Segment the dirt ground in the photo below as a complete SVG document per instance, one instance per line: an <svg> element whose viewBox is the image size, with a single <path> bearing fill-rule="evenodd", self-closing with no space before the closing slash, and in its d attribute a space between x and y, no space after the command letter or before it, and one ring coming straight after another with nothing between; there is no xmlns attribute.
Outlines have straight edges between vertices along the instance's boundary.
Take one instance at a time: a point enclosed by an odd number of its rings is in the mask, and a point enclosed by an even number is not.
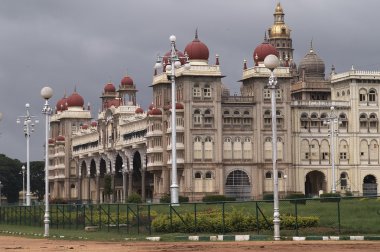
<svg viewBox="0 0 380 252"><path fill-rule="evenodd" d="M380 251L380 241L277 241L279 242L266 241L222 242L130 242L132 241L119 242L74 241L43 239L35 239L20 237L0 236L0 251L10 252L15 251L41 252L46 251L85 251L98 252L103 251L122 252L167 252L196 251L219 252L232 252L255 251L279 251L284 252L289 251L296 252L315 251L319 252L334 251Z"/></svg>

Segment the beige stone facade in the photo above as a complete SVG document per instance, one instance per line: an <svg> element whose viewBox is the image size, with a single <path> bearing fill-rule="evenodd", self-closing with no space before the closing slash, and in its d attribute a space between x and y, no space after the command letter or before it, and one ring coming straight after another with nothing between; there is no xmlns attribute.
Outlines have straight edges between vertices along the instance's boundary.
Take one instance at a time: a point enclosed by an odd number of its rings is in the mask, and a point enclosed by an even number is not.
<svg viewBox="0 0 380 252"><path fill-rule="evenodd" d="M191 68L186 70L183 66L176 70L176 140L179 193L193 201L201 200L205 195L227 195L241 200L256 199L273 192L272 145L272 116L270 91L267 87L270 71L264 66L262 56L269 47L276 47L280 57L280 66L273 71L279 84L276 92L277 140L277 162L280 196L295 192L304 193L308 196L316 196L322 192L331 192L335 180L336 191L342 193L350 192L356 194L377 194L377 180L380 176L379 163L379 110L380 72L369 72L353 70L338 75L333 69L329 76L325 78L325 66L312 47L297 67L293 59L292 41L289 28L285 23L282 7L278 4L275 9L273 26L268 29L268 38L256 48L253 56L254 66L248 68L246 60L242 71L240 95L231 96L224 86L218 56L212 64L203 46L199 58L189 53ZM140 194L144 201L157 201L170 192L171 177L171 83L165 70L154 74L152 83L153 103L147 111L143 111L136 103L136 87L130 77L124 77L117 91L111 82L106 85L102 94L102 110L92 120L90 110L70 104L62 105L52 117L49 147L49 184L52 198L68 201L100 202L125 202L126 198L134 192ZM200 43L197 33L193 43Z"/></svg>

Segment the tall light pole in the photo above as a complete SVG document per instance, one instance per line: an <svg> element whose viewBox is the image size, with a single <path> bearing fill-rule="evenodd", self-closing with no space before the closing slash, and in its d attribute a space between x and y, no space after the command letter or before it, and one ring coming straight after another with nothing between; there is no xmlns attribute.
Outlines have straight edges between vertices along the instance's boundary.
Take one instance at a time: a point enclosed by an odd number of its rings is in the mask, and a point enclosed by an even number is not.
<svg viewBox="0 0 380 252"><path fill-rule="evenodd" d="M29 102L25 104L26 111L26 115L20 116L16 119L17 124L21 124L21 119L23 119L24 134L26 139L27 151L26 156L27 162L26 160L27 166L27 170L26 197L26 205L29 206L31 205L30 181L30 160L29 156L30 138L31 133L34 132L35 123L37 124L39 120L35 120L35 122L31 120L37 116L35 116L31 115L29 111L30 106Z"/></svg>
<svg viewBox="0 0 380 252"><path fill-rule="evenodd" d="M335 137L338 133L338 125L337 125L339 120L337 115L335 113L335 107L331 105L330 110L330 114L323 123L329 125L330 127L329 131L330 141L330 154L331 158L332 174L332 193L336 193L336 184L335 165Z"/></svg>
<svg viewBox="0 0 380 252"><path fill-rule="evenodd" d="M167 65L166 68L167 73L170 77L171 83L171 101L172 99L171 106L171 134L172 132L171 139L172 155L171 184L171 204L179 204L179 189L177 175L176 145L176 101L175 78L175 69L181 67L180 59L185 58L186 60L185 69L190 69L190 63L188 62L188 58L185 54L185 57L179 57L177 53L175 44L176 38L173 34L169 37L171 44L171 52L169 56L167 56L170 63L170 65ZM155 68L157 69L162 67L162 58L167 58L158 56L157 63L156 61Z"/></svg>
<svg viewBox="0 0 380 252"><path fill-rule="evenodd" d="M272 121L272 150L273 172L273 179L274 211L273 218L274 228L274 240L280 240L280 217L279 206L278 183L277 158L277 132L276 103L276 99L277 79L274 74L274 69L278 67L279 63L277 56L273 55L268 55L264 60L264 64L266 68L268 68L271 72L268 83L268 87L271 91L271 99Z"/></svg>
<svg viewBox="0 0 380 252"><path fill-rule="evenodd" d="M45 103L42 112L45 116L45 209L44 220L45 228L44 237L48 237L49 235L49 225L50 221L49 206L49 183L48 179L49 167L49 157L48 146L49 128L49 117L52 111L48 101L52 96L53 94L53 90L49 87L45 87L41 89L41 96L45 99Z"/></svg>

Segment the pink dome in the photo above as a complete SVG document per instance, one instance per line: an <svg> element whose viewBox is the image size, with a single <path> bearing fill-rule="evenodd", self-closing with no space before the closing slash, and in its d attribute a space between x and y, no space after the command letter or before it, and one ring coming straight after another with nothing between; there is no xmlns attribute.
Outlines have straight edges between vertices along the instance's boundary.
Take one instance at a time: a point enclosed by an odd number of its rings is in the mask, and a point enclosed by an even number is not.
<svg viewBox="0 0 380 252"><path fill-rule="evenodd" d="M277 49L272 45L265 41L266 42L264 42L256 47L253 53L253 58L257 66L258 62L263 62L266 56L270 55L271 54L278 56L279 55Z"/></svg>
<svg viewBox="0 0 380 252"><path fill-rule="evenodd" d="M48 144L54 144L55 142L55 140L51 138L48 140Z"/></svg>
<svg viewBox="0 0 380 252"><path fill-rule="evenodd" d="M140 114L144 113L144 110L143 109L139 107L139 109L138 107L135 111L136 114Z"/></svg>
<svg viewBox="0 0 380 252"><path fill-rule="evenodd" d="M153 110L154 108L154 104L152 104L154 103L150 104L148 108L149 110Z"/></svg>
<svg viewBox="0 0 380 252"><path fill-rule="evenodd" d="M97 127L97 123L98 122L94 121L92 122L91 123L92 128L93 127Z"/></svg>
<svg viewBox="0 0 380 252"><path fill-rule="evenodd" d="M130 76L126 75L126 77L125 75L121 81L121 86L124 87L129 86L133 86L134 82L133 84L133 80Z"/></svg>
<svg viewBox="0 0 380 252"><path fill-rule="evenodd" d="M82 129L88 129L88 125L87 124L83 124L82 127Z"/></svg>
<svg viewBox="0 0 380 252"><path fill-rule="evenodd" d="M56 141L59 142L65 141L65 137L61 135L59 135L58 137L57 135Z"/></svg>
<svg viewBox="0 0 380 252"><path fill-rule="evenodd" d="M57 111L62 111L67 110L67 99L66 94L64 97L57 101L56 108Z"/></svg>
<svg viewBox="0 0 380 252"><path fill-rule="evenodd" d="M84 101L82 97L83 96L80 96L75 90L74 93L67 98L67 106L70 107L83 107L84 103Z"/></svg>
<svg viewBox="0 0 380 252"><path fill-rule="evenodd" d="M207 46L202 42L198 39L198 35L197 30L193 41L188 44L185 48L184 52L187 53L188 56L190 60L208 60L209 56L209 50Z"/></svg>
<svg viewBox="0 0 380 252"><path fill-rule="evenodd" d="M110 82L108 83L104 86L104 92L107 93L116 92L116 89L113 83Z"/></svg>
<svg viewBox="0 0 380 252"><path fill-rule="evenodd" d="M162 111L160 109L156 108L155 108L151 111L151 115L162 115Z"/></svg>
<svg viewBox="0 0 380 252"><path fill-rule="evenodd" d="M184 65L186 63L185 54L178 50L176 50L176 52L180 62L181 62L181 65ZM171 56L171 51L170 51L166 53L163 58L163 63L166 65L170 64L169 62L170 54Z"/></svg>

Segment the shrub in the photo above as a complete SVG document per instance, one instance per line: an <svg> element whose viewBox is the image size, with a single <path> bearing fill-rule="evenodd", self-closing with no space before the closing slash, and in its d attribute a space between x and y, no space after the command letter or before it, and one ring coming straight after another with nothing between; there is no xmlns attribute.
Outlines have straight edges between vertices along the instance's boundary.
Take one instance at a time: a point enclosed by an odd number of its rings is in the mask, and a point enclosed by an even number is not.
<svg viewBox="0 0 380 252"><path fill-rule="evenodd" d="M171 203L171 196L168 194L165 195L160 198L160 203ZM178 198L179 203L182 203L189 202L189 197L185 196L179 196L179 200Z"/></svg>
<svg viewBox="0 0 380 252"><path fill-rule="evenodd" d="M338 202L340 201L340 197L341 197L339 193L324 193L320 195L321 200L319 201L322 202Z"/></svg>
<svg viewBox="0 0 380 252"><path fill-rule="evenodd" d="M290 199L290 203L295 204L295 203L300 204L301 204L305 205L306 203L306 198L305 200L306 196L302 193L293 193L288 195L287 194L286 199Z"/></svg>
<svg viewBox="0 0 380 252"><path fill-rule="evenodd" d="M273 193L269 193L271 194L264 194L263 196L263 200L273 201L274 200L274 196Z"/></svg>
<svg viewBox="0 0 380 252"><path fill-rule="evenodd" d="M224 195L207 195L202 198L202 202L213 202L230 201L236 201L236 198L230 197L228 197Z"/></svg>
<svg viewBox="0 0 380 252"><path fill-rule="evenodd" d="M132 193L127 199L127 203L142 203L142 200L140 195L136 193Z"/></svg>

